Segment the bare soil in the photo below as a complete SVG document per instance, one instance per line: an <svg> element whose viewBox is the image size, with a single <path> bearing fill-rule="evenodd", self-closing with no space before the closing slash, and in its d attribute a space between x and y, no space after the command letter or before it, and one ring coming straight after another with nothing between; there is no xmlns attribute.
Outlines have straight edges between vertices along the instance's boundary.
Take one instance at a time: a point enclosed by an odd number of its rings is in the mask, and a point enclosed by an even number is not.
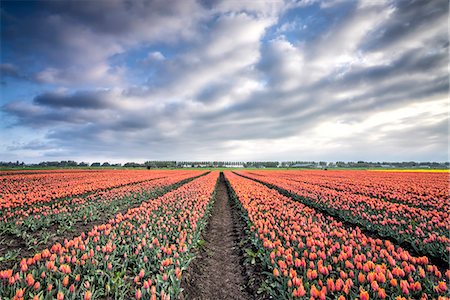
<svg viewBox="0 0 450 300"><path fill-rule="evenodd" d="M243 253L239 246L240 241L243 233L242 224L232 206L231 200L228 194L223 174L221 174L219 185L217 186L215 202L209 220L202 237L205 242L203 247L199 250L196 257L191 263L182 283L183 292L182 299L238 299L242 300L251 299L255 299L248 285L248 273L243 264Z"/></svg>

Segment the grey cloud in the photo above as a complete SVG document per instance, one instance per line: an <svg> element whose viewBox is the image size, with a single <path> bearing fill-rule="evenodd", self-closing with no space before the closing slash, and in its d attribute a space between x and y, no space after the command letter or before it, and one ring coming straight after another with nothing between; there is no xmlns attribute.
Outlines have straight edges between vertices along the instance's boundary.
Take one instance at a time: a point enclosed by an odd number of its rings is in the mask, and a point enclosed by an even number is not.
<svg viewBox="0 0 450 300"><path fill-rule="evenodd" d="M40 140L32 140L34 141L29 141L31 142L17 144L10 146L7 147L7 150L11 151L24 150L37 150L35 151L44 150L51 150L54 148L48 143L44 142Z"/></svg>
<svg viewBox="0 0 450 300"><path fill-rule="evenodd" d="M416 0L414 1L397 1L395 4L395 8L394 15L382 26L373 31L361 45L362 49L373 50L382 49L403 40L411 34L417 33L417 31L436 26L434 22L441 22L448 18L449 5L447 0L438 0L424 1Z"/></svg>
<svg viewBox="0 0 450 300"><path fill-rule="evenodd" d="M1 110L16 119L16 125L38 128L49 128L52 138L62 137L67 134L66 129L70 127L71 136L76 130L85 139L93 138L97 133L99 137L103 134L109 136L122 134L129 134L133 135L140 132L151 132L152 140L158 136L163 137L170 132L161 131L161 124L170 120L179 120L183 112L184 103L171 103L158 107L147 106L143 109L131 107L120 107L115 103L111 104L109 98L113 96L106 92L79 92L68 95L53 93L42 94L36 97L32 103L21 101L10 102L3 106ZM96 137L97 142L102 140ZM171 130L170 125L167 130ZM53 127L56 124L60 126Z"/></svg>
<svg viewBox="0 0 450 300"><path fill-rule="evenodd" d="M180 139L172 139L161 136L156 131L147 129L139 134L129 131L114 131L110 128L106 129L95 125L86 125L81 128L77 127L67 127L61 130L50 131L46 137L49 141L52 141L60 147L64 149L73 149L73 143L77 143L81 147L101 156L108 157L117 157L124 156L132 157L133 160L144 159L148 159L148 157L156 157L160 159L173 155L177 155L177 152L189 149L189 146L193 146L197 142ZM68 136L72 140L67 140Z"/></svg>
<svg viewBox="0 0 450 300"><path fill-rule="evenodd" d="M5 78L8 77L23 80L28 80L29 78L19 70L19 68L13 64L9 63L3 63L1 64L0 65L0 74L1 78Z"/></svg>
<svg viewBox="0 0 450 300"><path fill-rule="evenodd" d="M442 73L444 64L445 66L448 62L448 46L438 52L430 53L421 49L417 49L406 52L399 58L388 65L379 65L368 67L357 68L344 75L341 80L337 80L340 84L345 83L349 83L353 81L364 81L374 83L384 79L393 78L401 75L416 74L425 74L429 72L432 74Z"/></svg>
<svg viewBox="0 0 450 300"><path fill-rule="evenodd" d="M444 95L448 87L448 80L441 80L448 75L445 67L448 63L448 43L441 43L439 36L434 36L430 47L426 49L403 50L400 46L395 56L391 57L394 53L386 52L384 59L395 59L387 65L383 63L370 66L351 66L340 75L343 70L339 67L334 70L332 65L328 75L309 84L308 81L310 74L314 73L314 67L309 62L320 63L321 56L310 56L304 65L299 64L296 68L291 67L297 62L289 61L288 52L277 52L269 47L259 64L259 68L266 78L270 78L267 89L273 93L278 87L297 73L298 88L288 92L278 91L272 98L283 100L275 102L274 109L281 108L284 113L289 113L289 109L303 109L312 105L321 106L331 113L336 113L336 104L340 105L340 112L350 107L339 101L334 100L339 92L358 91L360 95L350 97L346 100L362 103L361 111L370 114L376 106L392 105L392 107L404 104L412 99L417 99L437 94ZM270 100L260 103L261 99L260 95L255 95L254 106L251 101L238 108L253 107L259 104L263 107L270 106ZM287 64L295 73L286 73L282 68ZM308 49L315 49L314 45L306 45L304 51L308 53ZM333 28L329 33L324 36L333 36ZM333 48L322 50L334 53ZM402 82L395 81L398 78L403 78ZM288 101L294 97L292 105ZM383 28L385 24L383 23L378 27ZM392 19L388 19L386 23L390 23ZM302 68L308 71L302 73ZM356 10L353 14L359 14ZM395 14L390 18L396 18Z"/></svg>
<svg viewBox="0 0 450 300"><path fill-rule="evenodd" d="M61 15L72 20L77 23L85 24L86 27L100 33L117 36L132 35L143 35L148 38L163 38L164 34L169 33L182 35L188 27L194 25L195 20L203 11L200 5L193 1L164 1L160 0L144 1L124 1L120 0L106 1L97 1L86 3L81 6L77 0L70 0L65 2L49 1L46 3L52 13ZM175 37L165 36L164 38L170 39ZM191 21L187 21L188 16L192 17ZM146 32L144 25L148 26ZM165 29L161 24L166 25ZM178 34L174 30L179 30Z"/></svg>
<svg viewBox="0 0 450 300"><path fill-rule="evenodd" d="M259 54L259 42L267 28L273 24L274 20L270 17L257 18L246 13L235 13L213 18L199 34L199 38L187 46L185 51L179 55L158 63L157 73L149 81L146 86L134 86L124 90L124 95L145 98L150 98L190 100L198 102L215 102L224 92L231 96L233 90L239 86L241 78L248 79L254 77L253 64L257 62Z"/></svg>
<svg viewBox="0 0 450 300"><path fill-rule="evenodd" d="M13 57L21 66L30 67L36 73L34 77L37 81L46 83L70 85L93 85L110 86L119 82L124 79L120 69L115 69L108 65L108 60L111 56L123 53L129 48L156 43L176 43L193 37L199 22L203 17L204 12L201 6L194 1L136 1L113 0L115 1L93 1L85 2L81 5L76 1L41 1L37 9L25 18L2 18L2 40L5 48L14 53ZM34 59L39 56L39 60Z"/></svg>
<svg viewBox="0 0 450 300"><path fill-rule="evenodd" d="M201 89L195 97L196 100L207 104L219 100L224 97L229 96L235 87L236 84L237 83L230 78L228 81L214 82L207 86Z"/></svg>
<svg viewBox="0 0 450 300"><path fill-rule="evenodd" d="M354 136L350 138L341 139L341 143L345 146L343 159L350 160L365 159L365 157L373 157L373 160L384 161L407 161L411 160L420 161L448 161L448 153L441 150L447 148L448 134L448 120L443 120L429 124L417 124L417 119L414 120L408 119L397 120L399 128L395 129L390 128L386 130L383 125L373 129L378 135L377 139L373 140L371 136L365 135Z"/></svg>
<svg viewBox="0 0 450 300"><path fill-rule="evenodd" d="M447 141L443 137L449 136L449 131L448 127L449 125L448 120L442 120L433 124L428 124L419 126L415 126L416 120L408 120L409 127L405 129L391 131L384 136L382 140L389 144L398 144L402 146L402 148L409 149L414 149L416 146L416 142L418 140L425 145L435 148L446 148ZM438 156L445 155L445 153L437 153L434 155ZM437 156L435 160L440 160Z"/></svg>
<svg viewBox="0 0 450 300"><path fill-rule="evenodd" d="M120 105L114 101L114 96L109 91L103 90L96 90L92 91L80 91L70 94L62 92L48 92L35 96L32 102L22 101L12 101L7 103L1 107L1 111L16 119L15 124L18 125L30 126L38 128L45 128L53 124L72 124L97 123L99 118L110 116L112 111Z"/></svg>
<svg viewBox="0 0 450 300"><path fill-rule="evenodd" d="M8 63L4 63L0 64L0 74L3 76L17 77L19 76L19 72L17 68L13 65Z"/></svg>
<svg viewBox="0 0 450 300"><path fill-rule="evenodd" d="M87 120L84 118L80 118L79 113L62 110L58 111L41 109L34 107L27 103L19 102L10 102L2 107L2 111L6 113L11 116L15 117L17 120L15 124L23 126L29 126L32 128L46 128L51 125L57 123L61 123L65 124L70 123L75 123L82 124Z"/></svg>
<svg viewBox="0 0 450 300"><path fill-rule="evenodd" d="M33 101L35 104L55 108L65 108L63 107L86 109L94 109L111 108L115 105L112 102L107 100L108 95L104 92L95 92L79 91L75 93L70 95L59 93L46 93L36 96Z"/></svg>

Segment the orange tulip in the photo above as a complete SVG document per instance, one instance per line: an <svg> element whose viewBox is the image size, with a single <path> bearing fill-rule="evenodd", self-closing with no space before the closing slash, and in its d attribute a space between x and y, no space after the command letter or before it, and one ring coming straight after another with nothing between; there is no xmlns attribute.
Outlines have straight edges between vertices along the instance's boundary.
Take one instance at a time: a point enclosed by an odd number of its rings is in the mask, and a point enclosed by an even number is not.
<svg viewBox="0 0 450 300"><path fill-rule="evenodd" d="M22 289L18 289L15 294L15 297L20 298L22 298L24 294L24 290Z"/></svg>
<svg viewBox="0 0 450 300"><path fill-rule="evenodd" d="M369 295L367 291L363 290L361 290L360 293L360 300L369 300Z"/></svg>
<svg viewBox="0 0 450 300"><path fill-rule="evenodd" d="M397 285L397 280L394 278L390 280L390 285L394 287L398 286Z"/></svg>
<svg viewBox="0 0 450 300"><path fill-rule="evenodd" d="M69 277L67 276L65 276L62 282L62 283L64 287L68 285L69 281Z"/></svg>
<svg viewBox="0 0 450 300"><path fill-rule="evenodd" d="M328 278L327 281L327 285L328 289L330 292L334 292L335 290L335 284L333 279L332 278Z"/></svg>
<svg viewBox="0 0 450 300"><path fill-rule="evenodd" d="M299 297L303 297L306 293L306 289L305 291L303 284L299 286L297 294Z"/></svg>
<svg viewBox="0 0 450 300"><path fill-rule="evenodd" d="M377 281L373 281L371 284L372 291L373 289L375 292L378 291L379 287Z"/></svg>
<svg viewBox="0 0 450 300"><path fill-rule="evenodd" d="M364 274L363 273L359 273L358 275L358 279L359 283L363 283L365 282L365 278L366 278Z"/></svg>
<svg viewBox="0 0 450 300"><path fill-rule="evenodd" d="M84 295L84 300L91 300L92 296L92 294L90 290L87 290Z"/></svg>
<svg viewBox="0 0 450 300"><path fill-rule="evenodd" d="M379 288L378 291L378 297L381 299L385 299L387 295L386 294L385 290L383 288Z"/></svg>
<svg viewBox="0 0 450 300"><path fill-rule="evenodd" d="M316 285L312 285L310 291L310 293L311 297L316 298L318 298L320 295L320 291L314 286Z"/></svg>
<svg viewBox="0 0 450 300"><path fill-rule="evenodd" d="M436 288L437 291L442 293L446 292L448 288L447 289L447 284L445 282L441 281L439 281L438 286Z"/></svg>
<svg viewBox="0 0 450 300"><path fill-rule="evenodd" d="M26 279L27 285L31 287L32 286L33 286L35 281L32 274L28 274L26 277Z"/></svg>
<svg viewBox="0 0 450 300"><path fill-rule="evenodd" d="M57 300L63 300L64 299L64 295L62 291L58 291L57 296Z"/></svg>

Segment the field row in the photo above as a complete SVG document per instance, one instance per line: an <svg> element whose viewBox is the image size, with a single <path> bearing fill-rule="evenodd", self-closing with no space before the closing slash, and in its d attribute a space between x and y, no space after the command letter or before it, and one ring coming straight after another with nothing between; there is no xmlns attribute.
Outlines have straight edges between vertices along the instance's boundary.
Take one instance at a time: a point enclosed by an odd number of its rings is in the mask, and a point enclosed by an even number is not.
<svg viewBox="0 0 450 300"><path fill-rule="evenodd" d="M211 202L218 175L216 171L192 181L154 200L145 201L138 207L129 210L124 214L120 213L106 223L95 227L91 230L61 244L57 243L28 259L23 258L16 268L0 271L2 297L6 298L73 299L79 294L85 299L111 297L117 299L134 297L138 299L142 297L165 299L170 299L169 295L175 296L179 294L180 277L191 257L189 250L197 239L200 229L204 226L205 220L204 216Z"/></svg>
<svg viewBox="0 0 450 300"><path fill-rule="evenodd" d="M248 174L254 175L260 177L267 177L274 176L292 181L295 181L320 187L349 192L355 194L368 196L374 198L425 209L446 211L448 208L447 201L449 196L448 185L448 173L441 173L413 172L406 174L399 172L352 171L329 171L325 172L309 171L296 172L288 171L279 171L265 172L249 171Z"/></svg>
<svg viewBox="0 0 450 300"><path fill-rule="evenodd" d="M340 222L329 216L323 215L314 209L280 194L276 191L256 182L228 172L227 177L243 210L244 215L248 215L248 226L253 234L251 238L255 247L256 255L262 265L272 273L266 287L274 298L290 299L304 296L323 299L327 297L349 299L357 297L361 299L375 298L382 299L395 296L408 297L415 299L442 296L446 295L447 287L445 276L450 277L450 271L443 275L437 267L431 264L426 256L416 257L387 240L375 239L364 235L358 227L349 230Z"/></svg>
<svg viewBox="0 0 450 300"><path fill-rule="evenodd" d="M160 171L130 170L106 170L96 171L88 170L84 171L77 170L63 172L47 171L39 172L31 171L27 174L12 174L0 176L0 208L2 213L10 211L17 207L39 204L66 197L71 197L94 191L107 189L164 177L170 176L173 172L164 170Z"/></svg>
<svg viewBox="0 0 450 300"><path fill-rule="evenodd" d="M438 209L423 209L417 206L411 206L404 203L392 202L382 197L378 198L371 197L355 192L349 187L332 177L326 184L331 187L326 187L322 184L318 184L317 177L323 182L329 173L317 172L313 176L299 172L248 172L244 171L238 173L276 187L297 198L305 204L336 216L348 222L377 233L382 236L393 238L400 243L406 243L418 252L438 258L448 262L448 253L450 249L450 241L449 234L450 230L448 202L448 190L446 199L442 198L440 193L434 194L424 189L422 194L439 200L443 206ZM442 175L438 173L408 173L396 173L400 181L408 182L402 177L407 177L411 181L424 174L428 176L434 175L439 183ZM383 172L363 172L372 176L373 186L377 184L374 176L387 176ZM361 175L361 172L355 172L355 182L358 182L357 175ZM353 173L351 172L335 172L339 173ZM388 194L383 191L378 194ZM409 194L403 194L404 199ZM402 191L401 184L398 191ZM317 179L310 180L311 176ZM309 180L316 183L308 183Z"/></svg>
<svg viewBox="0 0 450 300"><path fill-rule="evenodd" d="M30 254L41 250L55 242L65 238L71 238L96 225L106 222L116 214L120 212L125 212L130 208L138 206L146 199L153 199L203 173L196 171L184 171L182 172L172 172L171 176L158 178L159 174L152 175L155 179L133 184L124 185L106 190L102 190L79 196L68 197L17 207L12 211L2 211L0 222L1 243L0 248L0 266L10 266L16 262L19 255Z"/></svg>

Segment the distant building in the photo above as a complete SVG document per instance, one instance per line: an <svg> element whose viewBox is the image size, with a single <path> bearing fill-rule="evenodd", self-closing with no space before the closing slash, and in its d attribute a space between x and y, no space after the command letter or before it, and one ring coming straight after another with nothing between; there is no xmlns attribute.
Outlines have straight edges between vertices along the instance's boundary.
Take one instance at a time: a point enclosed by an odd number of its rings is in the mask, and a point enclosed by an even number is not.
<svg viewBox="0 0 450 300"><path fill-rule="evenodd" d="M317 166L316 164L308 163L303 163L301 164L295 164L290 166L290 167L295 168L313 168Z"/></svg>

